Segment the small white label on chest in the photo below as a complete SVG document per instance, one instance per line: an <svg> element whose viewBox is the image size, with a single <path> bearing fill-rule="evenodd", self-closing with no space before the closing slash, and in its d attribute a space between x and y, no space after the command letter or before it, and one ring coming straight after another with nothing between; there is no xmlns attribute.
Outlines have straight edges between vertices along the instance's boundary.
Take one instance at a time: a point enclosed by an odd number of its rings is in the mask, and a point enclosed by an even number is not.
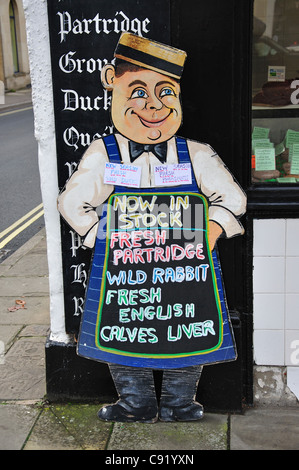
<svg viewBox="0 0 299 470"><path fill-rule="evenodd" d="M109 184L129 187L138 188L140 187L141 171L141 167L127 164L119 164L108 162L105 165L104 183Z"/></svg>
<svg viewBox="0 0 299 470"><path fill-rule="evenodd" d="M184 164L179 164L159 165L154 167L155 186L174 186L186 184L191 184L192 182L191 167L191 163L182 163Z"/></svg>

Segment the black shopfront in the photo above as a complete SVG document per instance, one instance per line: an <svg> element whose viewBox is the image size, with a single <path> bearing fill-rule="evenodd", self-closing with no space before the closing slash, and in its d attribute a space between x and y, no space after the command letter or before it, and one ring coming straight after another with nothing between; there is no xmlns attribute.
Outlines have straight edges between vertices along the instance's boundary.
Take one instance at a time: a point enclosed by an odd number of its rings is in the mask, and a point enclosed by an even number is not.
<svg viewBox="0 0 299 470"><path fill-rule="evenodd" d="M258 217L294 217L298 202L298 186L282 182L252 183L251 137L254 114L252 110L252 53L254 18L252 0L167 0L156 2L140 1L81 1L48 2L57 145L59 186L61 190L69 176L70 167L78 161L90 139L109 132L109 114L102 111L105 106L109 107L109 96L101 96L99 73L89 73L87 69L94 71L98 66L92 58L100 42L100 35L83 33L88 24L83 18L94 19L98 13L111 21L100 24L107 29L114 25L115 31L105 36L105 49L112 42L121 23L127 24L141 34L150 29L145 35L186 51L188 56L181 82L183 111L183 124L179 132L181 136L210 144L218 153L248 195L248 209L241 221L245 229L245 235L227 240L219 240L218 245L228 304L238 350L238 359L231 363L211 365L204 369L198 392L198 399L208 411L224 411L241 412L245 407L253 404L253 314L252 268L253 218ZM81 358L76 355L76 342L67 345L46 344L47 374L47 393L50 400L65 398L77 400L115 400L116 394L106 365ZM67 333L76 335L79 327L83 283L74 282L75 264L77 280L83 279L90 261L90 254L80 249L68 226L62 221L63 258L64 268L66 327ZM155 372L157 390L160 385L160 371ZM64 22L66 32L62 36L60 20ZM82 99L82 95L92 97L92 101ZM63 11L69 14L62 17ZM89 27L97 26L90 22ZM72 256L75 252L79 258Z"/></svg>

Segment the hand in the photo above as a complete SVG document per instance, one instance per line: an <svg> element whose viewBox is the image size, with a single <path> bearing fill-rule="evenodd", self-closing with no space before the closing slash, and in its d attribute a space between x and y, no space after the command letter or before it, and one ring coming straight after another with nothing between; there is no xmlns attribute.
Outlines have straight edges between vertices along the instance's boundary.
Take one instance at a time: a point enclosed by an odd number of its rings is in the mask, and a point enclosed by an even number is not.
<svg viewBox="0 0 299 470"><path fill-rule="evenodd" d="M209 224L209 230L208 235L209 243L211 251L214 249L217 239L219 238L223 231L222 227L217 223L213 221L210 221Z"/></svg>

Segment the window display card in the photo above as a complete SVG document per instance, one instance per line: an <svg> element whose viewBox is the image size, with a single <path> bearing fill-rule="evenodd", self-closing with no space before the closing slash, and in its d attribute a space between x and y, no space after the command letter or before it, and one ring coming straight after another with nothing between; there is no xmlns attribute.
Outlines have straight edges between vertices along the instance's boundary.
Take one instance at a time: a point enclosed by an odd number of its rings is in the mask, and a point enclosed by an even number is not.
<svg viewBox="0 0 299 470"><path fill-rule="evenodd" d="M285 81L285 73L286 69L285 66L268 66L268 81L282 82Z"/></svg>
<svg viewBox="0 0 299 470"><path fill-rule="evenodd" d="M266 128L254 126L254 128L252 134L252 140L254 140L268 138L269 136L270 129L268 128Z"/></svg>
<svg viewBox="0 0 299 470"><path fill-rule="evenodd" d="M290 146L290 152L289 157L291 164L291 168L290 173L293 174L299 174L299 143L295 143Z"/></svg>
<svg viewBox="0 0 299 470"><path fill-rule="evenodd" d="M273 148L257 148L255 152L256 162L256 171L274 170L276 169L275 160L275 149Z"/></svg>
<svg viewBox="0 0 299 470"><path fill-rule="evenodd" d="M256 148L274 148L274 144L268 139L259 139L261 140L256 140L252 141L252 148L254 152Z"/></svg>
<svg viewBox="0 0 299 470"><path fill-rule="evenodd" d="M299 132L289 129L288 130L285 137L285 144L286 148L289 148L291 144L295 143L299 143Z"/></svg>
<svg viewBox="0 0 299 470"><path fill-rule="evenodd" d="M293 177L281 177L276 179L278 181L276 182L283 183L294 183L298 182L298 179L297 179Z"/></svg>

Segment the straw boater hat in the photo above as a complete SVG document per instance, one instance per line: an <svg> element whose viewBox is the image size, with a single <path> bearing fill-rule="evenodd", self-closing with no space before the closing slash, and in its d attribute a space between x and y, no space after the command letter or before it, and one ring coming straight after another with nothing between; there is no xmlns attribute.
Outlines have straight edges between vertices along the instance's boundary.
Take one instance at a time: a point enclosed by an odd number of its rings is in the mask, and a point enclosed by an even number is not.
<svg viewBox="0 0 299 470"><path fill-rule="evenodd" d="M115 57L137 65L143 67L168 75L176 79L180 79L182 74L185 60L187 55L184 51L175 48L140 36L125 32L121 36L115 51Z"/></svg>

